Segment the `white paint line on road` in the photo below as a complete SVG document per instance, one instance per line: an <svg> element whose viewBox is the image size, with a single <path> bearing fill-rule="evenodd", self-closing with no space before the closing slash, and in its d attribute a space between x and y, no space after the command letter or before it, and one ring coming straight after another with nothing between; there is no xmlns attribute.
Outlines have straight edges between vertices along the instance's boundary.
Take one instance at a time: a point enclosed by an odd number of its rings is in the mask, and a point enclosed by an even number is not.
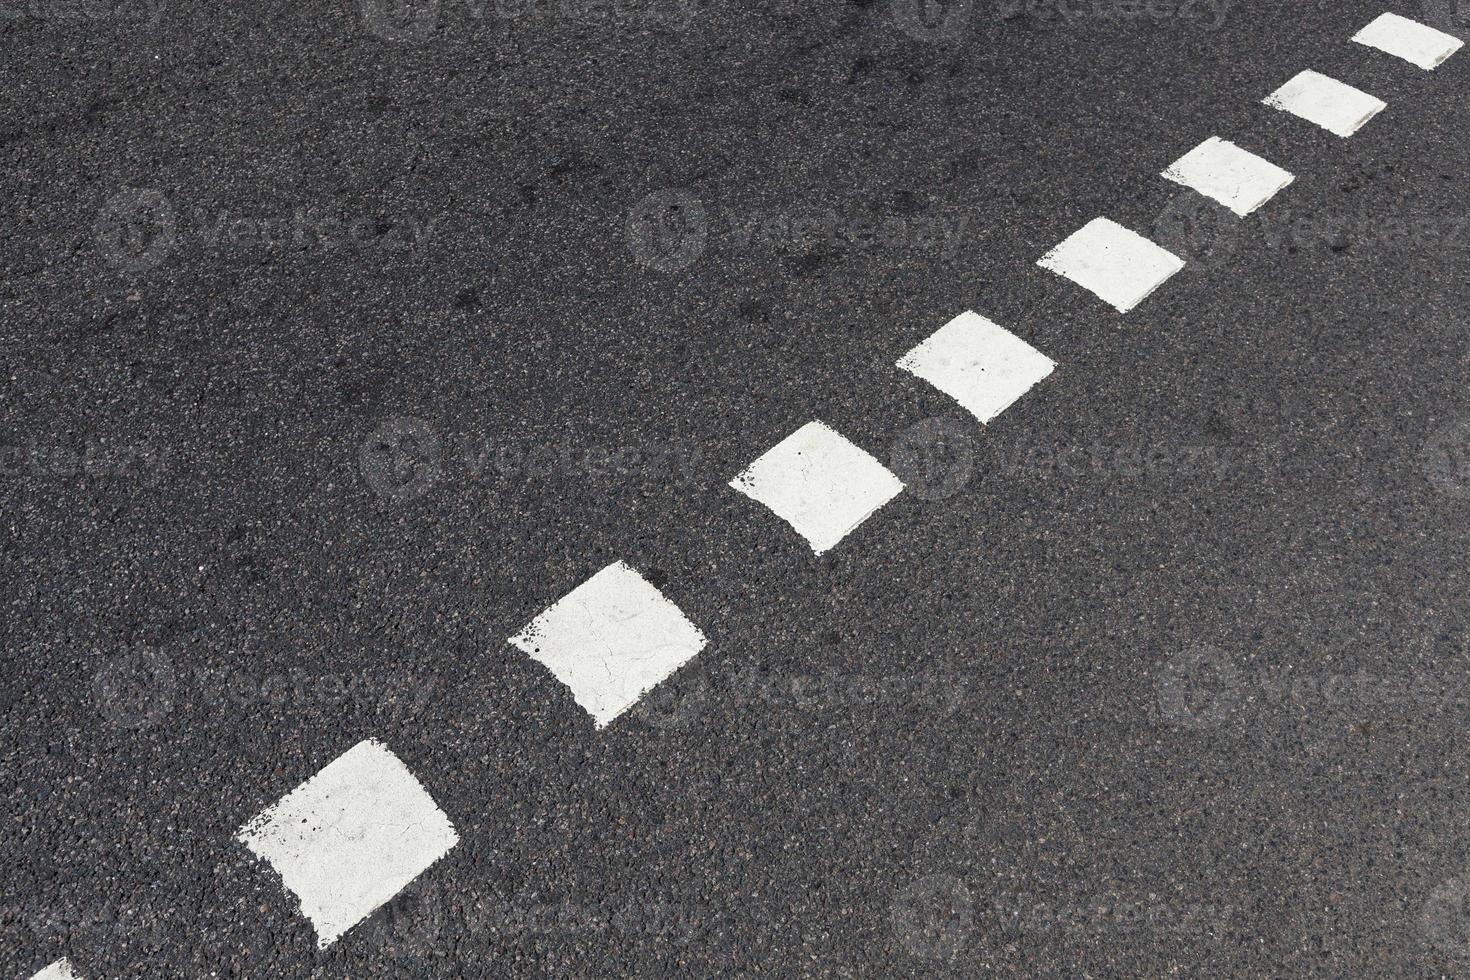
<svg viewBox="0 0 1470 980"><path fill-rule="evenodd" d="M1219 137L1211 137L1177 160L1161 174L1164 178L1192 189L1227 207L1239 216L1244 217L1259 208L1295 179L1290 172Z"/></svg>
<svg viewBox="0 0 1470 980"><path fill-rule="evenodd" d="M1393 13L1384 13L1357 33L1352 40L1410 62L1425 70L1433 70L1458 51L1465 44L1462 40L1431 27Z"/></svg>
<svg viewBox="0 0 1470 980"><path fill-rule="evenodd" d="M240 829L235 837L257 856L269 863L300 902L301 909L316 931L319 946L323 949L394 896L459 842L453 825L403 763L384 744L372 739L360 742Z"/></svg>
<svg viewBox="0 0 1470 980"><path fill-rule="evenodd" d="M1386 107L1386 102L1325 75L1308 70L1300 73L1263 100L1264 104L1307 120L1343 138L1351 136Z"/></svg>
<svg viewBox="0 0 1470 980"><path fill-rule="evenodd" d="M1099 217L1090 222L1047 253L1037 264L1074 282L1093 293L1125 314L1185 266L1183 260L1146 238L1108 219Z"/></svg>
<svg viewBox="0 0 1470 980"><path fill-rule="evenodd" d="M31 980L81 980L74 971L68 958L63 957L49 965L33 975Z"/></svg>
<svg viewBox="0 0 1470 980"><path fill-rule="evenodd" d="M576 702L592 716L595 726L601 729L637 702L640 697L701 651L708 640L663 593L624 562L612 562L540 614L508 642L547 667L560 682L569 688Z"/></svg>
<svg viewBox="0 0 1470 980"><path fill-rule="evenodd" d="M899 479L872 456L820 421L811 421L770 449L732 480L728 486L763 504L793 527L819 556L834 547L849 533L905 488Z"/></svg>
<svg viewBox="0 0 1470 980"><path fill-rule="evenodd" d="M1054 370L1055 363L1023 340L981 315L968 311L957 316L899 359L897 366L928 382L954 399L983 423L988 423Z"/></svg>

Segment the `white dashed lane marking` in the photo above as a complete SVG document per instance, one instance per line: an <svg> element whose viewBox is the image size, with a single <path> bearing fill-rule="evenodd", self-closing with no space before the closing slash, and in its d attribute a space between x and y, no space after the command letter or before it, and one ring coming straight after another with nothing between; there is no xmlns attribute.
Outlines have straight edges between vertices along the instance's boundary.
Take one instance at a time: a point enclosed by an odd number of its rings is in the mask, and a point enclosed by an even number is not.
<svg viewBox="0 0 1470 980"><path fill-rule="evenodd" d="M897 366L924 380L951 397L983 423L988 423L1054 370L1056 363L1013 334L981 315L968 311L954 318L898 360Z"/></svg>
<svg viewBox="0 0 1470 980"><path fill-rule="evenodd" d="M235 838L275 870L289 890L299 899L302 912L313 926L323 949L398 893L458 842L456 829L404 764L380 742L368 740L359 743L239 830Z"/></svg>
<svg viewBox="0 0 1470 980"><path fill-rule="evenodd" d="M1386 107L1386 103L1376 97L1322 74L1308 70L1300 73L1263 100L1264 104L1307 120L1343 138L1351 136Z"/></svg>
<svg viewBox="0 0 1470 980"><path fill-rule="evenodd" d="M608 565L535 618L508 642L548 668L590 715L598 729L605 726L633 705L642 695L700 652L707 643L706 636L687 619L678 607L628 565L620 561Z"/></svg>
<svg viewBox="0 0 1470 980"><path fill-rule="evenodd" d="M67 958L62 958L50 964L32 976L31 980L82 980L75 972Z"/></svg>
<svg viewBox="0 0 1470 980"><path fill-rule="evenodd" d="M1099 217L1090 222L1054 248L1038 261L1038 265L1071 280L1125 314L1185 266L1183 260L1144 237L1108 219Z"/></svg>
<svg viewBox="0 0 1470 980"><path fill-rule="evenodd" d="M1410 62L1426 70L1433 70L1464 46L1462 40L1428 26L1392 13L1384 13L1352 37L1355 42L1380 50Z"/></svg>
<svg viewBox="0 0 1470 980"><path fill-rule="evenodd" d="M1295 178L1288 171L1219 137L1211 137L1176 161L1161 174L1166 179L1190 188L1227 207L1239 216L1244 217L1259 208Z"/></svg>
<svg viewBox="0 0 1470 980"><path fill-rule="evenodd" d="M822 554L836 546L844 537L905 488L899 479L875 458L820 421L811 421L777 444L731 481L729 486L765 506L792 526L809 544L815 553Z"/></svg>

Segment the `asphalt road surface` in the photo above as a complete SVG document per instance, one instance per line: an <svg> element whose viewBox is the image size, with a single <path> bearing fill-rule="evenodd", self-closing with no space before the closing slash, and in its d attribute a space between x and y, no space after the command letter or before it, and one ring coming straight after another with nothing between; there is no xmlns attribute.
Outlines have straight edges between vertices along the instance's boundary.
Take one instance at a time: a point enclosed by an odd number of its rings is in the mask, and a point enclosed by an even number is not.
<svg viewBox="0 0 1470 980"><path fill-rule="evenodd" d="M1351 40L1383 1L717 3L670 0L438 0L187 5L168 0L8 0L0 20L4 220L0 225L0 500L3 504L4 895L0 971L15 977L513 977L1440 976L1470 971L1470 605L1464 564L1470 543L1470 52L1430 70ZM827 490L857 495L886 469L905 487L820 554L771 508L727 485L770 448L816 419L872 457ZM1055 361L1054 370L987 423L895 361L968 309ZM1127 314L1036 260L1102 215L1186 261ZM1159 173L1212 135L1269 159L1296 179L1243 218ZM572 652L607 649L607 677L563 683L540 657L569 634L538 616L616 561L657 610L598 617L585 592L557 609L588 618ZM1261 100L1309 68L1388 103L1347 138ZM1402 0L1395 13L1470 38L1470 8L1453 0ZM649 693L595 716L602 687L671 655ZM805 521L840 520L843 506L816 501Z"/></svg>

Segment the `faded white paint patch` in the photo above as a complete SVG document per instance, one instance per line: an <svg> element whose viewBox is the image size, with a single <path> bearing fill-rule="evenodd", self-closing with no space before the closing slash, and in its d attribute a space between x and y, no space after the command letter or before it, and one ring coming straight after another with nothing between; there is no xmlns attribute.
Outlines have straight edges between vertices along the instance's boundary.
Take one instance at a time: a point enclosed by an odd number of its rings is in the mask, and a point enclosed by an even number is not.
<svg viewBox="0 0 1470 980"><path fill-rule="evenodd" d="M74 971L69 959L64 957L49 965L33 975L31 980L80 980L79 976Z"/></svg>
<svg viewBox="0 0 1470 980"><path fill-rule="evenodd" d="M988 319L971 310L957 316L898 360L897 366L928 382L954 399L983 423L988 423L1054 370L1054 362L1021 339Z"/></svg>
<svg viewBox="0 0 1470 980"><path fill-rule="evenodd" d="M1128 312L1161 285L1184 267L1184 261L1146 238L1108 219L1098 217L1053 248L1037 264L1069 279L1098 296L1121 312Z"/></svg>
<svg viewBox="0 0 1470 980"><path fill-rule="evenodd" d="M819 420L808 423L766 452L729 483L730 487L766 506L804 538L818 555L830 550L867 518L904 489L902 482L876 459Z"/></svg>
<svg viewBox="0 0 1470 980"><path fill-rule="evenodd" d="M1256 210L1295 179L1290 172L1219 137L1211 137L1177 160L1161 174L1164 178L1192 189L1221 204L1243 217Z"/></svg>
<svg viewBox="0 0 1470 980"><path fill-rule="evenodd" d="M608 565L535 618L508 642L547 667L601 729L633 705L641 696L701 651L708 641L675 604L624 562L618 561Z"/></svg>
<svg viewBox="0 0 1470 980"><path fill-rule="evenodd" d="M276 870L317 932L319 947L326 947L398 893L459 841L455 828L404 764L382 743L369 739L357 744L239 830L235 838Z"/></svg>
<svg viewBox="0 0 1470 980"><path fill-rule="evenodd" d="M1341 137L1349 137L1385 108L1386 102L1326 75L1308 70L1300 73L1263 100L1264 104L1307 120Z"/></svg>
<svg viewBox="0 0 1470 980"><path fill-rule="evenodd" d="M1384 13L1352 37L1355 42L1380 50L1410 62L1425 70L1433 70L1458 51L1465 44L1462 40L1439 30L1393 13Z"/></svg>

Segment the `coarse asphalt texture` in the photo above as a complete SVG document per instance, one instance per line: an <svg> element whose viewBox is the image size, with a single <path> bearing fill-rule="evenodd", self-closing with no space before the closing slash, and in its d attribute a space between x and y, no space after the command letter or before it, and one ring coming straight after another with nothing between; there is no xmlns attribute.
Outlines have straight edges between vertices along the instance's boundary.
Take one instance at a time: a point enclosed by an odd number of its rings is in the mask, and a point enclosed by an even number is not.
<svg viewBox="0 0 1470 980"><path fill-rule="evenodd" d="M1429 72L1349 41L1383 2L718 3L471 0L337 3L13 0L3 15L0 264L5 892L0 972L23 978L65 955L79 977L1442 976L1470 969L1470 785L1462 765L1470 710L1470 387L1470 53ZM454 823L461 842L380 911L323 951L279 878L233 839L238 827L365 737L389 744ZM711 639L701 655L601 731L548 672L504 639L614 558L638 567ZM774 443L816 417L866 448L911 486L823 557L726 481ZM1057 371L986 427L893 362L967 308L995 319L1058 362ZM1151 236L1190 264L1126 316L1034 262L1098 214ZM1297 180L1250 218L1223 215L1157 174L1213 134L1288 168ZM1259 104L1262 96L1309 67L1383 97L1389 108L1347 140ZM1450 0L1405 0L1395 11L1467 38L1470 16Z"/></svg>

